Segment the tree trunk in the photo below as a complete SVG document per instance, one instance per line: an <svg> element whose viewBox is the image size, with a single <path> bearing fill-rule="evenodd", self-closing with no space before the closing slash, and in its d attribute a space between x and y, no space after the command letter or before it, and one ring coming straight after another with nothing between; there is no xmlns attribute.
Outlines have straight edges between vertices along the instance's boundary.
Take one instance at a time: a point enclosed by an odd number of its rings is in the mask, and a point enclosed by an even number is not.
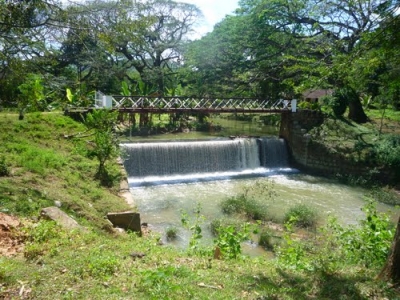
<svg viewBox="0 0 400 300"><path fill-rule="evenodd" d="M400 217L397 224L397 226L395 236L393 241L390 254L384 267L379 275L379 278L391 281L392 283L396 284L400 283Z"/></svg>
<svg viewBox="0 0 400 300"><path fill-rule="evenodd" d="M349 113L348 115L349 119L350 119L357 123L366 123L368 120L368 118L365 113L361 103L359 99L358 98L356 99L351 99L349 102Z"/></svg>

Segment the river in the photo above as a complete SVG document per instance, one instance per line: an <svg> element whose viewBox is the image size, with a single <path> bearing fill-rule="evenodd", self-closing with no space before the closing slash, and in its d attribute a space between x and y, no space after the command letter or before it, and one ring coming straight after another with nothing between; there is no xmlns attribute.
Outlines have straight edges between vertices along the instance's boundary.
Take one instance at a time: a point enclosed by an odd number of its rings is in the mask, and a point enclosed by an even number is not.
<svg viewBox="0 0 400 300"><path fill-rule="evenodd" d="M329 216L336 216L341 224L355 224L364 217L361 209L366 203L365 197L367 191L361 188L343 185L335 181L299 173L295 170L289 168L267 169L263 171L245 176L230 176L210 177L206 174L191 180L178 179L165 182L159 179L144 180L145 184L136 184L144 178L136 176L129 178L132 195L141 214L142 222L148 223L151 229L158 232L165 243L172 243L179 247L186 247L190 236L189 231L183 228L181 222L182 214L186 213L194 219L193 211L199 203L201 209L201 213L204 217L203 230L204 238L207 242L213 239L208 225L212 220L224 217L219 205L223 200L241 193L244 186L252 186L256 181L267 186L272 185L276 195L272 200L267 200L269 215L276 220L282 220L286 211L297 203L303 203L315 208L318 212L320 224L324 223ZM223 136L258 135L256 136L276 135L276 127L265 126L258 121L248 122L221 120L214 120L226 128L221 132L213 132L209 134L198 132L186 134L170 134L146 138L145 141L163 140L167 138L168 142L179 140L207 139L214 139ZM171 242L166 239L167 228L177 228L178 234L177 240ZM254 245L246 247L246 253L256 255L263 251ZM394 209L387 205L379 204L378 209L386 212ZM136 142L143 142L143 138L134 140ZM193 174L188 174L188 178L192 178ZM170 178L174 176L169 175L163 177Z"/></svg>

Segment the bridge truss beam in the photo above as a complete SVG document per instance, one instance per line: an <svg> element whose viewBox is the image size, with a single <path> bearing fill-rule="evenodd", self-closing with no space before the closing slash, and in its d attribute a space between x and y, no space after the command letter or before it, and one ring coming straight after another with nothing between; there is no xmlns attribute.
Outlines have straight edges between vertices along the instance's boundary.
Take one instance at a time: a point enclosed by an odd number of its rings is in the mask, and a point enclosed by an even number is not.
<svg viewBox="0 0 400 300"><path fill-rule="evenodd" d="M132 112L170 113L183 112L189 113L194 112L217 113L232 113L243 112L252 113L273 112L277 113L290 110L293 105L291 101L282 99L278 100L267 100L251 98L205 98L183 97L162 97L140 96L105 96L111 98L112 104L110 108L124 112Z"/></svg>

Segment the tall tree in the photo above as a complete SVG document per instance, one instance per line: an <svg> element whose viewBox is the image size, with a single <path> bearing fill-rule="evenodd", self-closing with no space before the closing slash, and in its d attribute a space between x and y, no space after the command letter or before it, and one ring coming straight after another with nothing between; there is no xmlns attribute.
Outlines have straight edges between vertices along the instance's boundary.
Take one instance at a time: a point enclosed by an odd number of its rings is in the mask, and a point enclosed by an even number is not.
<svg viewBox="0 0 400 300"><path fill-rule="evenodd" d="M284 32L302 43L302 50L307 49L303 54L288 58L294 62L290 69L302 75L301 81L294 82L295 85L313 79L315 85L330 85L334 87L356 89L356 86L350 86L346 72L351 65L354 55L359 48L363 35L376 29L379 25L378 10L382 5L388 5L388 1L376 0L326 0L322 1L310 0L303 1L291 0L241 0L240 4L242 13L255 14L265 23L275 28L276 32ZM351 101L350 110L350 117L361 122L367 120L358 98Z"/></svg>
<svg viewBox="0 0 400 300"><path fill-rule="evenodd" d="M143 82L156 85L160 93L164 93L164 88L169 76L175 76L175 66L178 65L181 59L181 46L188 37L201 14L197 7L193 5L169 0L151 0L149 1L138 1L132 2L128 1L115 3L119 9L117 16L109 13L103 20L108 25L103 27L104 33L102 37L115 52L116 55L129 62L129 66L133 68L139 75ZM135 81L136 79L131 75L130 80Z"/></svg>
<svg viewBox="0 0 400 300"><path fill-rule="evenodd" d="M35 64L48 53L52 40L51 28L59 28L62 23L62 9L61 4L56 1L50 0L46 1L42 0L27 1L9 0L0 0L0 85L6 89L0 89L0 97L9 101L15 100L18 92L16 88L22 81L27 73L32 72L40 71L40 66ZM11 90L10 81L14 84L14 91ZM6 94L2 93L7 90Z"/></svg>

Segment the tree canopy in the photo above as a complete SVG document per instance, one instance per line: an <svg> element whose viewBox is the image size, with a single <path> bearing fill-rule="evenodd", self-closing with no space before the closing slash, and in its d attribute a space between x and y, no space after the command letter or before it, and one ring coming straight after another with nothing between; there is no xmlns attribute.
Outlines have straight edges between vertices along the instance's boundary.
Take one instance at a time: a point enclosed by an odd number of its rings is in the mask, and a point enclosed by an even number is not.
<svg viewBox="0 0 400 300"><path fill-rule="evenodd" d="M122 82L133 92L156 91L160 95L179 87L180 94L206 96L248 96L273 98L288 97L298 97L306 90L323 88L352 91L349 101L351 111L350 116L361 122L366 120L362 115L361 98L367 98L381 104L400 108L399 91L399 34L397 29L400 24L398 12L400 1L392 0L304 0L241 0L235 13L226 17L209 33L197 40L190 40L191 34L202 14L195 5L169 0L113 1L97 0L75 3L38 0L28 1L0 0L0 105L15 106L22 100L21 85L26 89L35 74L43 86L42 93L47 104L61 98L68 87L80 96L96 89L108 93L121 93ZM138 89L138 85L152 88Z"/></svg>

